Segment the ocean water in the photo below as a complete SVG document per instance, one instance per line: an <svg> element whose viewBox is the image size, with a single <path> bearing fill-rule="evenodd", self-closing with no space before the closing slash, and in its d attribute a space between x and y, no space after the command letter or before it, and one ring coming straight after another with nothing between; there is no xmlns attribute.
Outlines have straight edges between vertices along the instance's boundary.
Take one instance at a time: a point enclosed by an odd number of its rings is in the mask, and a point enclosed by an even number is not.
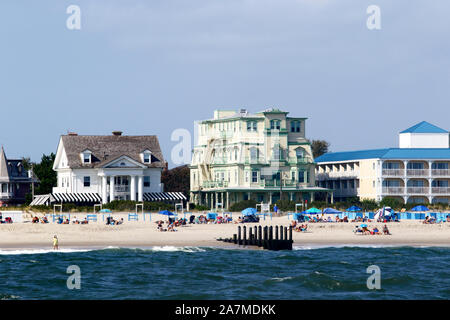
<svg viewBox="0 0 450 320"><path fill-rule="evenodd" d="M296 248L296 250L275 252L259 250L183 247L154 247L145 249L109 248L98 250L84 250L68 249L55 252L48 250L38 250L0 251L0 299L220 299L417 299L450 299L450 248L426 247L422 248L406 247L348 247ZM81 276L81 289L68 290L66 281L70 275L66 272L69 265L79 265ZM369 265L377 265L381 270L379 290L368 290L366 283L369 275L366 270Z"/></svg>

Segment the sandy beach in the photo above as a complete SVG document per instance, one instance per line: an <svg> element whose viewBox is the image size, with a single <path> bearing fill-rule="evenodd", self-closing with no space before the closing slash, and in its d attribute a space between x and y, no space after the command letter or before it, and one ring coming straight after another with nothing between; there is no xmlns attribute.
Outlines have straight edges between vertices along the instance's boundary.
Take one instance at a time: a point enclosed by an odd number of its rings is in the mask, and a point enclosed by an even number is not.
<svg viewBox="0 0 450 320"><path fill-rule="evenodd" d="M137 221L127 221L127 214L123 213L112 214L115 219L124 218L124 224L114 226L106 225L100 215L97 222L90 222L86 225L76 224L63 225L51 222L47 224L26 222L9 224L0 224L0 249L5 250L39 248L51 248L53 235L58 235L60 248L102 248L110 246L125 247L182 246L234 246L215 240L219 238L231 237L237 230L238 224L193 224L176 228L177 232L161 232L157 230L156 220L167 220L167 217L157 214L153 214L152 221L143 221L142 217ZM309 223L307 232L293 232L294 246L310 247L315 246L342 246L346 245L379 246L450 246L450 223L427 225L419 221L412 220L395 223L387 223L392 235L356 235L352 232L358 223ZM261 221L260 225L279 225L288 226L290 222L286 216L269 218ZM377 226L381 230L383 223L368 222L369 229ZM86 214L80 213L71 214L71 219L76 216L78 220L83 220ZM260 224L248 223L244 225L252 226ZM235 220L239 214L234 214Z"/></svg>

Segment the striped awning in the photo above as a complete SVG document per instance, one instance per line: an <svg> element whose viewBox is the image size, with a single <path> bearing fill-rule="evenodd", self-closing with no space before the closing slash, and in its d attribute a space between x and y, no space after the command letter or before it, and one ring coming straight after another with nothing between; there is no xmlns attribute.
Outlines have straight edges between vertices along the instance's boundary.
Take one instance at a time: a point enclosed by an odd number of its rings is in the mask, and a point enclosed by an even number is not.
<svg viewBox="0 0 450 320"><path fill-rule="evenodd" d="M52 202L65 203L97 203L103 201L98 193L53 193L52 192L51 197Z"/></svg>
<svg viewBox="0 0 450 320"><path fill-rule="evenodd" d="M152 193L144 193L143 196L143 200L146 201L150 202L159 201L180 201L187 200L186 196L181 192L154 192Z"/></svg>
<svg viewBox="0 0 450 320"><path fill-rule="evenodd" d="M30 206L47 205L49 205L50 201L50 195L48 194L44 195L37 195L30 204Z"/></svg>

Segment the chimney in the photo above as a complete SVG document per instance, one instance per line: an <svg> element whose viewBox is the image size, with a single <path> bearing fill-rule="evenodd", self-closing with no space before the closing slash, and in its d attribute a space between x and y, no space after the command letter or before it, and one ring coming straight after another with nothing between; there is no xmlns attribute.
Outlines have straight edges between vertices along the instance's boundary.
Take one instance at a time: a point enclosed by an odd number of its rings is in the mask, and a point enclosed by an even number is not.
<svg viewBox="0 0 450 320"><path fill-rule="evenodd" d="M114 131L111 133L115 136L121 136L122 135L122 131Z"/></svg>
<svg viewBox="0 0 450 320"><path fill-rule="evenodd" d="M79 135L75 132L68 132L68 136L76 136Z"/></svg>

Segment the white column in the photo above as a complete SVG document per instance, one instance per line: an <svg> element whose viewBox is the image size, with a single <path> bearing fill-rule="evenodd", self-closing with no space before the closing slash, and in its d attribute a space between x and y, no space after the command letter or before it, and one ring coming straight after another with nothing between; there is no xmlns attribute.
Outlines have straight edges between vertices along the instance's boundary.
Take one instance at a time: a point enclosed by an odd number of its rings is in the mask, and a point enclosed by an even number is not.
<svg viewBox="0 0 450 320"><path fill-rule="evenodd" d="M131 176L130 187L130 197L131 201L136 201L136 176L132 175L134 176Z"/></svg>
<svg viewBox="0 0 450 320"><path fill-rule="evenodd" d="M110 176L110 201L114 201L115 193L115 183L114 179L115 181L115 176Z"/></svg>
<svg viewBox="0 0 450 320"><path fill-rule="evenodd" d="M107 203L107 176L102 176L102 203L105 204Z"/></svg>
<svg viewBox="0 0 450 320"><path fill-rule="evenodd" d="M138 176L138 201L142 202L143 200L143 176Z"/></svg>

